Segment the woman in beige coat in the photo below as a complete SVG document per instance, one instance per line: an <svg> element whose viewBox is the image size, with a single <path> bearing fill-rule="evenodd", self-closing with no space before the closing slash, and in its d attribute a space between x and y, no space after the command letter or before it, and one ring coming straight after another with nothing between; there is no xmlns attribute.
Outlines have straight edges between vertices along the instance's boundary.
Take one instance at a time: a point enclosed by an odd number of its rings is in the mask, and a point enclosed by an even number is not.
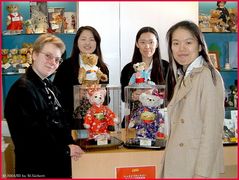
<svg viewBox="0 0 239 180"><path fill-rule="evenodd" d="M202 177L219 177L219 173L223 171L223 146L222 142L224 114L224 85L220 74L213 66L209 58L204 38L197 25L189 21L181 21L170 28L167 34L169 53L169 73L167 85L168 91L168 113L170 124L170 131L162 164L161 177L193 178ZM177 66L176 78L173 70L173 63Z"/></svg>

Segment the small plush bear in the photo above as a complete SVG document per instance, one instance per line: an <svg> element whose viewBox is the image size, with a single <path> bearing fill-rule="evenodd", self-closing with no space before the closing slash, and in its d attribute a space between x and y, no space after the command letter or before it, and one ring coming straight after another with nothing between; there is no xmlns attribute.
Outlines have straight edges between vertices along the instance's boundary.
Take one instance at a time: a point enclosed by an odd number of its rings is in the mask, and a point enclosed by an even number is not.
<svg viewBox="0 0 239 180"><path fill-rule="evenodd" d="M160 109L160 105L163 104L164 100L163 101L163 96L158 93L156 89L155 90L151 92L143 93L139 96L139 100L142 104L131 116L130 122L128 126L130 128L135 128L136 130L136 137L139 138L143 138L154 139L162 137L162 128L164 128L164 120L162 112Z"/></svg>
<svg viewBox="0 0 239 180"><path fill-rule="evenodd" d="M91 139L95 139L99 135L104 134L108 134L110 130L114 130L114 123L118 123L118 119L113 111L108 107L104 105L103 104L106 94L106 90L102 88L98 89L96 89L90 88L87 93L87 97L89 101L92 106L88 109L86 114L84 118L84 124L83 124L86 129L89 129L89 138Z"/></svg>
<svg viewBox="0 0 239 180"><path fill-rule="evenodd" d="M95 84L99 84L99 80L100 81L106 82L108 79L107 75L103 73L97 65L98 61L98 56L94 54L82 54L81 56L82 60L81 67L80 67L78 79L80 84L84 84L88 85Z"/></svg>
<svg viewBox="0 0 239 180"><path fill-rule="evenodd" d="M8 63L9 62L8 55L9 50L7 49L2 49L2 53L1 51L2 57L2 65Z"/></svg>
<svg viewBox="0 0 239 180"><path fill-rule="evenodd" d="M11 33L21 33L21 32L23 29L23 18L19 12L18 14L19 6L14 4L11 4L7 6L7 10L9 13L7 17L7 30Z"/></svg>
<svg viewBox="0 0 239 180"><path fill-rule="evenodd" d="M145 65L147 65L143 62L139 62L141 63L137 63L133 65L133 67L135 71L135 72L131 77L129 83L129 85L136 84L145 83L150 79L148 74L145 70Z"/></svg>

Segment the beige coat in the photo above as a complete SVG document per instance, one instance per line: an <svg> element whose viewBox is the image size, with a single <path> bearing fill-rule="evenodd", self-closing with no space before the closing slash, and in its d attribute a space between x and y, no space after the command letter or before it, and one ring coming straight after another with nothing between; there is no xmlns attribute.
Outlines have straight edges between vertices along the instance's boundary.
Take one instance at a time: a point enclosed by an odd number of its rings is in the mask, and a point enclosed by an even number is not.
<svg viewBox="0 0 239 180"><path fill-rule="evenodd" d="M223 146L222 142L224 114L224 84L219 72L216 72L217 83L215 87L211 77L211 72L205 64L202 67L193 69L190 75L188 75L180 87L181 76L175 88L174 96L168 106L168 114L170 122L170 132L169 137L162 162L161 173L160 171L161 177L193 177L194 175L206 177L218 177L220 172L222 172L224 168L223 163Z"/></svg>

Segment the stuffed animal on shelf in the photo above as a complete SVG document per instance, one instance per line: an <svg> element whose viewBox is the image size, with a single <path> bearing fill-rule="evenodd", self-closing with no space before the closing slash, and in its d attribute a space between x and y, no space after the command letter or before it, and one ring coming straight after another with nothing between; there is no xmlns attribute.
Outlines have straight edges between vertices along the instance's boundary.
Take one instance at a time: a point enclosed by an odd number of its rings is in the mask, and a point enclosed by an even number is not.
<svg viewBox="0 0 239 180"><path fill-rule="evenodd" d="M7 17L7 30L11 33L21 33L21 32L23 29L23 18L19 12L18 14L19 6L14 4L11 4L7 6L7 10L9 13Z"/></svg>
<svg viewBox="0 0 239 180"><path fill-rule="evenodd" d="M228 28L228 24L223 21L220 17L221 13L219 10L210 10L210 17L209 21L210 25L210 28L212 28L212 32L229 32L226 29Z"/></svg>
<svg viewBox="0 0 239 180"><path fill-rule="evenodd" d="M164 137L164 122L163 113L161 109L160 111L160 105L162 105L164 101L164 99L163 95L158 93L159 92L155 89L151 92L143 93L139 96L139 100L142 104L131 116L130 122L128 126L128 128L135 128L136 130L136 137L139 138L147 138L152 140L157 138L161 138Z"/></svg>
<svg viewBox="0 0 239 180"><path fill-rule="evenodd" d="M237 32L237 15L234 13L230 13L229 15L228 26L229 24L228 30L231 32Z"/></svg>
<svg viewBox="0 0 239 180"><path fill-rule="evenodd" d="M98 61L98 56L94 54L83 54L81 55L82 61L81 66L79 72L78 79L80 84L85 84L89 85L94 84L99 84L99 82L100 80L106 82L108 79L107 75L103 73L97 65Z"/></svg>
<svg viewBox="0 0 239 180"><path fill-rule="evenodd" d="M25 29L26 34L32 34L33 32L32 20L31 19L27 19L29 20L24 21Z"/></svg>
<svg viewBox="0 0 239 180"><path fill-rule="evenodd" d="M9 50L7 49L2 49L2 53L1 51L2 55L2 65L8 63L9 62L8 55Z"/></svg>
<svg viewBox="0 0 239 180"><path fill-rule="evenodd" d="M10 63L15 67L16 65L20 63L19 53L18 55L19 50L17 49L10 49L9 58Z"/></svg>
<svg viewBox="0 0 239 180"><path fill-rule="evenodd" d="M36 10L33 10L32 15L31 22L34 34L35 33L46 33L49 27L47 20L47 18L44 13L41 12Z"/></svg>
<svg viewBox="0 0 239 180"><path fill-rule="evenodd" d="M84 118L84 127L89 130L89 138L91 139L95 139L99 135L104 134L108 134L110 130L114 130L114 123L116 123L119 121L114 112L108 107L104 105L103 104L106 94L106 90L103 88L97 89L99 88L89 88L87 93L87 97L89 101L92 106L88 109L86 114Z"/></svg>
<svg viewBox="0 0 239 180"><path fill-rule="evenodd" d="M129 83L129 85L136 84L145 83L150 79L148 74L145 70L145 65L147 65L143 62L139 62L141 63L137 63L133 65L133 67L135 71L135 72L131 77Z"/></svg>

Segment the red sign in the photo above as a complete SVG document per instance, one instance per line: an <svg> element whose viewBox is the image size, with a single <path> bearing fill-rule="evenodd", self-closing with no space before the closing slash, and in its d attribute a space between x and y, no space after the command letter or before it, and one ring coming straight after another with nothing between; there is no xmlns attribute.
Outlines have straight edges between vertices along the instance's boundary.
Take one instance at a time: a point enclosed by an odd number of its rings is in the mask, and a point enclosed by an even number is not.
<svg viewBox="0 0 239 180"><path fill-rule="evenodd" d="M122 179L125 178L134 178L132 179L139 178L143 179L148 178L156 178L156 166L141 166L139 167L126 167L116 168L116 178Z"/></svg>

